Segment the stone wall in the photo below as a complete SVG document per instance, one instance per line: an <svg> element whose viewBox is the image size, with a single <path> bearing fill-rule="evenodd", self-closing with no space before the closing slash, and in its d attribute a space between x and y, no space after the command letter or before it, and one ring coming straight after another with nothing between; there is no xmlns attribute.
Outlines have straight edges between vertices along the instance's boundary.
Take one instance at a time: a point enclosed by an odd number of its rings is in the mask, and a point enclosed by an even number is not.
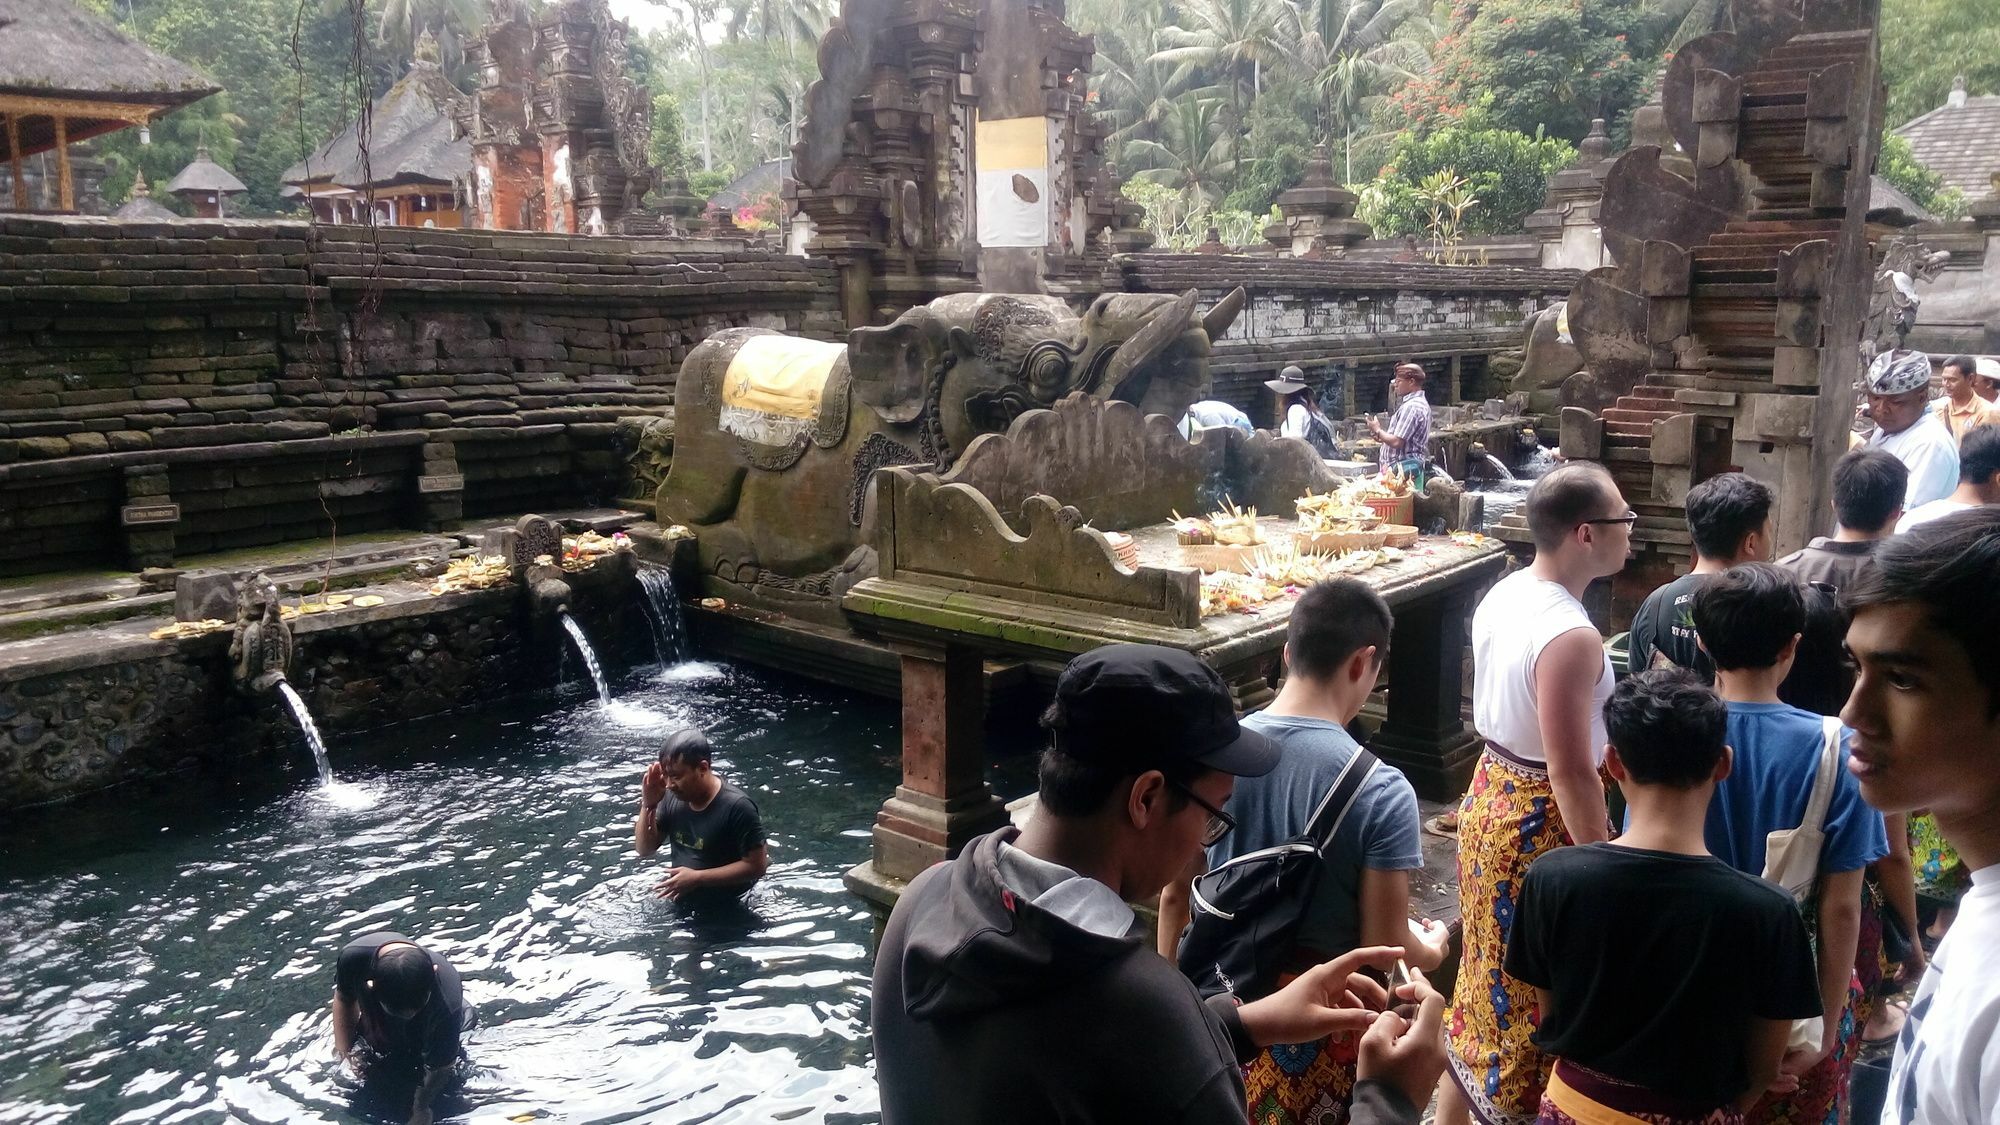
<svg viewBox="0 0 2000 1125"><path fill-rule="evenodd" d="M1387 382L1394 364L1407 358L1421 363L1432 376L1426 390L1440 404L1502 396L1506 390L1487 381L1486 356L1518 345L1524 320L1533 311L1565 297L1579 275L1575 271L1497 266L1449 266L1340 259L1322 260L1198 254L1140 254L1118 258L1126 290L1167 293L1198 288L1204 307L1238 284L1248 291L1247 307L1214 349L1214 396L1238 406L1263 425L1271 421L1275 400L1261 384L1286 364L1300 364L1330 410L1343 414L1387 408Z"/></svg>
<svg viewBox="0 0 2000 1125"><path fill-rule="evenodd" d="M224 767L240 757L275 757L311 775L312 762L299 733L275 694L244 695L230 681L227 632L169 641L151 641L144 632L158 619L90 633L90 643L61 646L16 643L0 654L0 809L61 799L124 782L196 767ZM523 594L509 587L293 619L295 646L289 676L327 737L407 721L554 685L566 661L573 677L583 676L556 622L530 619ZM632 604L640 595L628 569L619 565L600 575L572 575L572 610L611 671L652 657L645 614Z"/></svg>
<svg viewBox="0 0 2000 1125"><path fill-rule="evenodd" d="M150 223L10 217L0 220L0 576L106 565L159 565L185 554L385 527L435 528L465 517L602 502L616 492L622 465L612 446L616 418L670 406L678 364L694 344L720 328L748 324L826 337L840 332L829 265L715 243L237 221Z"/></svg>
<svg viewBox="0 0 2000 1125"><path fill-rule="evenodd" d="M2000 200L1983 200L1973 205L1971 221L1947 225L1925 224L1902 233L1904 237L1920 241L1929 249L1950 251L1951 259L1933 280L1916 284L1920 302L1916 326L1908 337L1908 344L1943 358L1959 353L1978 355L2000 353Z"/></svg>

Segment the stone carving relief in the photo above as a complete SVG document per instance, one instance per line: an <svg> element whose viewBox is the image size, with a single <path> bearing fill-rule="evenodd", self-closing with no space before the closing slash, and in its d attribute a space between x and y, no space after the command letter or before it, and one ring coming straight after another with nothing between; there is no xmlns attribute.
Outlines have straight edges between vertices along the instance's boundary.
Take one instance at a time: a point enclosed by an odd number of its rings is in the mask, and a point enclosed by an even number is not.
<svg viewBox="0 0 2000 1125"><path fill-rule="evenodd" d="M280 593L268 575L260 573L242 583L237 593L237 620L229 651L235 684L242 690L259 692L271 690L286 675L294 646L291 631L282 619Z"/></svg>

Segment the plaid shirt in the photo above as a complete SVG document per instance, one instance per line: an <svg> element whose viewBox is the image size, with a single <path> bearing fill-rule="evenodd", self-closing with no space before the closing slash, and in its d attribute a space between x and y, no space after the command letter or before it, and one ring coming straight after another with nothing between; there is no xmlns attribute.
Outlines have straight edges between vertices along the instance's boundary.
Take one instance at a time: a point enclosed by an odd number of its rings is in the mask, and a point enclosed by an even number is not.
<svg viewBox="0 0 2000 1125"><path fill-rule="evenodd" d="M1378 456L1379 467L1386 468L1392 464L1414 458L1426 458L1431 425L1431 408L1423 392L1418 390L1405 395L1398 404L1394 414L1385 428L1385 432L1405 439L1400 447L1392 448L1386 441L1381 445Z"/></svg>

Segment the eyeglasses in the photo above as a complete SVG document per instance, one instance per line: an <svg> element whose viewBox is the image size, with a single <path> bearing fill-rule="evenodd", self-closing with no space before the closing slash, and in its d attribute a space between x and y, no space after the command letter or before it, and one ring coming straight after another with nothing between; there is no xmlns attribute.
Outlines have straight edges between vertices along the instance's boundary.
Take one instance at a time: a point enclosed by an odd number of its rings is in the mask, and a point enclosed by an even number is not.
<svg viewBox="0 0 2000 1125"><path fill-rule="evenodd" d="M1596 524L1621 524L1629 526L1634 525L1640 516L1635 512L1629 511L1621 516L1596 518L1584 520L1580 522L1587 525Z"/></svg>
<svg viewBox="0 0 2000 1125"><path fill-rule="evenodd" d="M1235 825L1233 818L1195 793L1192 789L1181 783L1167 778L1167 784L1210 814L1201 841L1203 848L1213 846L1234 829Z"/></svg>

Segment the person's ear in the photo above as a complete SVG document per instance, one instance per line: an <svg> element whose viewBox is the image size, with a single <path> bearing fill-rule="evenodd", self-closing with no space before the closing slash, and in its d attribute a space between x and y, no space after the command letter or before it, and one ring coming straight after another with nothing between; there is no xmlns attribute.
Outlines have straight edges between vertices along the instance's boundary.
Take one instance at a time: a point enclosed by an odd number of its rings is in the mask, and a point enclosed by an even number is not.
<svg viewBox="0 0 2000 1125"><path fill-rule="evenodd" d="M1796 658L1798 647L1802 639L1802 633L1795 633L1780 651L1778 655L1778 662Z"/></svg>
<svg viewBox="0 0 2000 1125"><path fill-rule="evenodd" d="M1725 744L1722 755L1711 775L1711 780L1717 783L1724 781L1733 773L1733 766L1734 752L1733 747Z"/></svg>
<svg viewBox="0 0 2000 1125"><path fill-rule="evenodd" d="M1614 779L1622 783L1629 780L1629 773L1615 747L1607 743L1605 749L1604 767L1607 773Z"/></svg>
<svg viewBox="0 0 2000 1125"><path fill-rule="evenodd" d="M1168 801L1166 778L1160 770L1149 770L1134 778L1126 796L1126 813L1133 828L1143 830L1157 822L1165 813Z"/></svg>
<svg viewBox="0 0 2000 1125"><path fill-rule="evenodd" d="M1345 677L1352 682L1372 684L1379 666L1377 646L1369 645L1356 651L1350 659Z"/></svg>
<svg viewBox="0 0 2000 1125"><path fill-rule="evenodd" d="M1288 673L1290 666L1290 647L1288 641L1281 646L1281 668Z"/></svg>

